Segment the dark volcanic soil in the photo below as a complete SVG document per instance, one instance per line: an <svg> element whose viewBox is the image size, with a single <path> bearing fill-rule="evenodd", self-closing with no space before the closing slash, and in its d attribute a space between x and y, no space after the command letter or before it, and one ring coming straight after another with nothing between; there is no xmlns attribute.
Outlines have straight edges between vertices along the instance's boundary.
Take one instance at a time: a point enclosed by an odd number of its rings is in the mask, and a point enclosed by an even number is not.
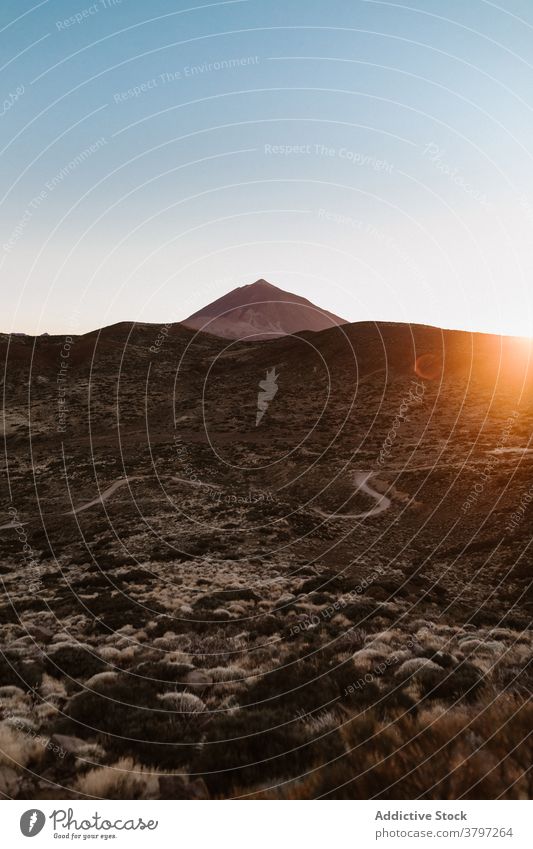
<svg viewBox="0 0 533 849"><path fill-rule="evenodd" d="M368 323L250 343L224 340L181 327L121 324L80 338L0 338L4 383L3 427L5 451L0 508L2 596L0 600L0 791L9 798L202 798L206 797L329 798L521 798L531 795L531 641L532 395L527 342L416 326Z"/></svg>

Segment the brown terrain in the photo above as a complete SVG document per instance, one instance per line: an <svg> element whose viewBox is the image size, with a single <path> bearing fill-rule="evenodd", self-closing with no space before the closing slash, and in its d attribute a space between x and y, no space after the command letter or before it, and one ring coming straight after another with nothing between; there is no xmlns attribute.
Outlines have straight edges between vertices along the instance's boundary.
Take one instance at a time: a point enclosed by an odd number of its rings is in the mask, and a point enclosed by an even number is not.
<svg viewBox="0 0 533 849"><path fill-rule="evenodd" d="M217 337L242 335L228 323L203 328L122 323L81 337L1 337L4 447L0 531L3 590L0 608L0 792L16 798L524 798L532 794L531 629L532 379L528 341L388 322L347 324L318 310L327 327L261 341L278 319L246 314L244 334L257 333L252 342Z"/></svg>

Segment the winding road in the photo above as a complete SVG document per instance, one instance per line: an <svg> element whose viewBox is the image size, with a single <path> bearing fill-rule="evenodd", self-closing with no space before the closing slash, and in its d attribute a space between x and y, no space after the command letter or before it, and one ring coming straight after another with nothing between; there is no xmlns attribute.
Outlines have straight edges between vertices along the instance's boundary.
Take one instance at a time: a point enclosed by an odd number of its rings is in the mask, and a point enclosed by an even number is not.
<svg viewBox="0 0 533 849"><path fill-rule="evenodd" d="M104 502L118 489L131 481L135 480L135 477L127 477L119 479L112 484L98 496L90 501L86 502L78 507L66 512L62 515L75 515L88 509Z"/></svg>
<svg viewBox="0 0 533 849"><path fill-rule="evenodd" d="M75 515L86 510L103 503L118 489L131 481L137 479L134 477L126 477L117 480L95 498L81 505L63 513L62 515ZM26 526L30 522L10 522L0 526L0 531L7 529Z"/></svg>
<svg viewBox="0 0 533 849"><path fill-rule="evenodd" d="M62 515L76 515L93 507L102 504L110 498L117 490L130 482L140 478L133 476L118 479L95 498L83 503L81 505L63 513ZM174 477L173 480L192 486L205 487L212 490L217 490L221 488L217 486L198 481L193 481L185 479ZM0 531L13 528L26 526L30 522L10 522L0 526Z"/></svg>
<svg viewBox="0 0 533 849"><path fill-rule="evenodd" d="M376 472L366 472L358 471L353 473L355 492L363 492L375 501L375 505L369 510L354 514L332 513L327 513L316 507L314 512L327 519L363 519L378 515L390 507L391 501L388 497L378 492L369 485L369 482ZM137 478L133 477L125 477L117 480L95 498L88 501L62 514L63 515L75 515L107 501L117 490ZM0 531L24 526L29 522L19 523L10 522L0 526ZM203 486L213 489L212 485L175 478L176 481L192 485Z"/></svg>
<svg viewBox="0 0 533 849"><path fill-rule="evenodd" d="M371 487L368 482L377 474L374 472L369 472L357 471L353 473L353 479L355 488L355 492L363 492L375 501L375 505L368 510L354 514L341 513L337 512L333 513L328 513L316 507L314 511L324 518L329 519L363 519L378 515L388 509L391 505L391 499Z"/></svg>
<svg viewBox="0 0 533 849"><path fill-rule="evenodd" d="M374 506L367 510L357 513L329 513L319 508L313 508L315 513L326 519L351 519L360 520L376 516L386 511L391 505L391 499L373 488L369 483L377 473L373 471L355 471L353 474L354 492L362 492L375 501ZM95 498L61 515L75 515L105 502L119 489L131 481L138 479L137 477L125 477L117 480ZM439 467L434 464L409 468L384 470L391 474L434 470ZM209 484L203 482L174 477L173 480L190 486L203 487L213 490L221 489L217 485ZM446 464L446 468L464 468L470 465L481 465L487 461L478 461ZM20 523L9 522L0 526L0 531L16 527L21 527L28 524L28 522ZM520 449L527 452L531 449Z"/></svg>

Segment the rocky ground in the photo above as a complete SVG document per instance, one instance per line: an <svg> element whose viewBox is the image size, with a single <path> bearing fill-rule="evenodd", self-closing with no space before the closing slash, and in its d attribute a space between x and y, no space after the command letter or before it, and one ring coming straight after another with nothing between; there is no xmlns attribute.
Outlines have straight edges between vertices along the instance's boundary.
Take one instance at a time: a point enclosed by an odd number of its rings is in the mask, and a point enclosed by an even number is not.
<svg viewBox="0 0 533 849"><path fill-rule="evenodd" d="M524 798L532 795L531 620L532 397L526 344L418 327L363 324L265 342L229 342L174 326L120 325L81 338L2 338L4 454L0 511L2 597L0 601L0 792L7 798ZM274 367L277 389L256 427L259 384Z"/></svg>

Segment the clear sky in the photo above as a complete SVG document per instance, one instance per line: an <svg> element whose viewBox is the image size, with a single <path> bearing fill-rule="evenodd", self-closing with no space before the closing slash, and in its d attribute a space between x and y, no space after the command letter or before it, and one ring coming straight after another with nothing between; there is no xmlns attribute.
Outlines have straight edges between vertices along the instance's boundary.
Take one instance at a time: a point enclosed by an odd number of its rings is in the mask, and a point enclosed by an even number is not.
<svg viewBox="0 0 533 849"><path fill-rule="evenodd" d="M351 0L238 0L234 2L87 0L2 0L0 8L1 70L4 101L0 109L0 182L2 331L81 332L122 320L159 322L178 321L238 285L265 278L351 320L396 320L533 336L533 4L530 0L410 0L406 3Z"/></svg>

